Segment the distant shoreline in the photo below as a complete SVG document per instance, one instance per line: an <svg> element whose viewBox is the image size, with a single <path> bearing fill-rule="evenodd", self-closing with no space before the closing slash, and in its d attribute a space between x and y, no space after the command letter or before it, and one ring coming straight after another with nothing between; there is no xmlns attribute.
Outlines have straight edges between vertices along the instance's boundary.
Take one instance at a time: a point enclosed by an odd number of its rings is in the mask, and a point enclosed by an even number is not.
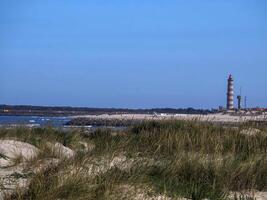
<svg viewBox="0 0 267 200"><path fill-rule="evenodd" d="M201 115L197 114L161 114L157 115L145 114L131 114L111 115L107 114L99 115L75 116L71 117L72 119L66 125L78 125L82 126L87 125L104 126L102 125L113 126L129 126L140 123L144 121L163 121L170 120L191 121L208 122L217 124L236 124L248 122L252 122L261 123L267 125L267 113L263 115L240 116L220 113L214 114Z"/></svg>
<svg viewBox="0 0 267 200"><path fill-rule="evenodd" d="M65 124L71 126L85 126L89 125L102 126L127 126L149 120L193 120L216 123L241 123L251 121L267 123L267 111L258 112L256 111L245 112L241 111L239 112L231 111L222 112L207 110L190 108L184 109L163 108L145 109L131 109L109 108L97 108L75 107L61 107L17 105L0 105L0 116L28 116L51 117L67 117L71 120Z"/></svg>
<svg viewBox="0 0 267 200"><path fill-rule="evenodd" d="M206 109L183 108L163 108L141 109L136 109L114 108L99 108L77 107L64 107L41 106L19 105L0 105L0 115L9 116L7 115L16 116L66 116L89 115L98 115L107 114L111 115L118 114L153 114L157 113L180 114L201 114L206 115L204 114L214 113L210 110Z"/></svg>

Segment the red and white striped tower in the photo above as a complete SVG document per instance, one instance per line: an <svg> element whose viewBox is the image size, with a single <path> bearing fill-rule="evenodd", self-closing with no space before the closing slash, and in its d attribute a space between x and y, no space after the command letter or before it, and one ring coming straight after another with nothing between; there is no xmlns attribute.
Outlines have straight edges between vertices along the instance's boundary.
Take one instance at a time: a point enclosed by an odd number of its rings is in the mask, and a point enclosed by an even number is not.
<svg viewBox="0 0 267 200"><path fill-rule="evenodd" d="M227 94L227 109L230 110L234 109L234 81L232 75L229 75L228 81Z"/></svg>

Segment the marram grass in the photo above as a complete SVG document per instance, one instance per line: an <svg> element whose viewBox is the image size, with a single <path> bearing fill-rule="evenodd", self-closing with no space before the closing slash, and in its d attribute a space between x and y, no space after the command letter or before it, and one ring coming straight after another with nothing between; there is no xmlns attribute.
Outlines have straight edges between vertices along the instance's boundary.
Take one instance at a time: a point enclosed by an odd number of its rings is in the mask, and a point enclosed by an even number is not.
<svg viewBox="0 0 267 200"><path fill-rule="evenodd" d="M74 131L67 133L49 128L37 129L0 130L0 138L16 138L41 147L44 141L57 141L74 149L78 148L79 141L91 142L96 146L92 151L78 153L75 158L62 160L55 166L48 167L33 176L27 190L18 189L13 195L5 197L8 199L136 199L141 190L147 197L161 195L173 199L185 198L194 200L207 199L229 199L229 194L234 192L253 191L267 191L267 132L265 127L259 127L255 125L247 124L231 127L195 121L176 121L156 122L152 121L136 125L122 132L118 133L108 129L99 129L90 135L86 135L81 131ZM243 130L252 129L260 129L254 134L244 134ZM242 196L234 196L233 199L254 199L246 195ZM43 159L54 155L50 154L43 154ZM135 188L136 192L130 192L130 188Z"/></svg>

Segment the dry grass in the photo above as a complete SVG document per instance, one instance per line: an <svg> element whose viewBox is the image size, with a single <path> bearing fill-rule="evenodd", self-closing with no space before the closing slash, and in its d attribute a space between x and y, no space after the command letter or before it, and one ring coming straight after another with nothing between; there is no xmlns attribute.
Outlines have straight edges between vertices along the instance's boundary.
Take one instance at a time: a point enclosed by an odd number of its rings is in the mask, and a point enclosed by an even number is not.
<svg viewBox="0 0 267 200"><path fill-rule="evenodd" d="M58 165L52 165L34 175L27 191L18 190L11 196L6 197L6 199L131 199L137 199L138 192L128 192L128 196L122 192L113 192L126 185L136 189L143 189L146 197L164 195L172 199L186 198L191 199L229 199L230 191L267 191L267 132L265 127L260 127L255 124L244 124L234 128L194 121L168 121L164 122L147 122L131 127L123 134L113 134L111 130L105 129L99 129L89 136L85 136L81 132L63 133L54 129L30 130L23 129L27 134L18 133L18 130L1 130L0 137L18 137L42 149L43 141L58 141L74 149L79 146L80 141L89 141L96 146L91 152L78 151L75 158L61 160ZM242 130L252 127L259 129L258 133L251 135L241 134ZM38 159L54 156L51 152L45 152ZM253 197L241 195L232 198L237 199L253 199Z"/></svg>

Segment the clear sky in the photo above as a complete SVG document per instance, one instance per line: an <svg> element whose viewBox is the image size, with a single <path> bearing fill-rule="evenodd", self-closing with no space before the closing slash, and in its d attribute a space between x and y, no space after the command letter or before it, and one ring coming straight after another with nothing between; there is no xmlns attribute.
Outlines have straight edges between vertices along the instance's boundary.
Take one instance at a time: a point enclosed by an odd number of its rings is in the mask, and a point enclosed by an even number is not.
<svg viewBox="0 0 267 200"><path fill-rule="evenodd" d="M234 74L236 93L242 85L243 94L248 96L248 105L267 107L267 0L111 0L60 0L6 0L0 0L0 104L64 105L71 106L148 108L155 107L179 107L214 108L220 105L225 106L226 94L226 80L229 73Z"/></svg>

